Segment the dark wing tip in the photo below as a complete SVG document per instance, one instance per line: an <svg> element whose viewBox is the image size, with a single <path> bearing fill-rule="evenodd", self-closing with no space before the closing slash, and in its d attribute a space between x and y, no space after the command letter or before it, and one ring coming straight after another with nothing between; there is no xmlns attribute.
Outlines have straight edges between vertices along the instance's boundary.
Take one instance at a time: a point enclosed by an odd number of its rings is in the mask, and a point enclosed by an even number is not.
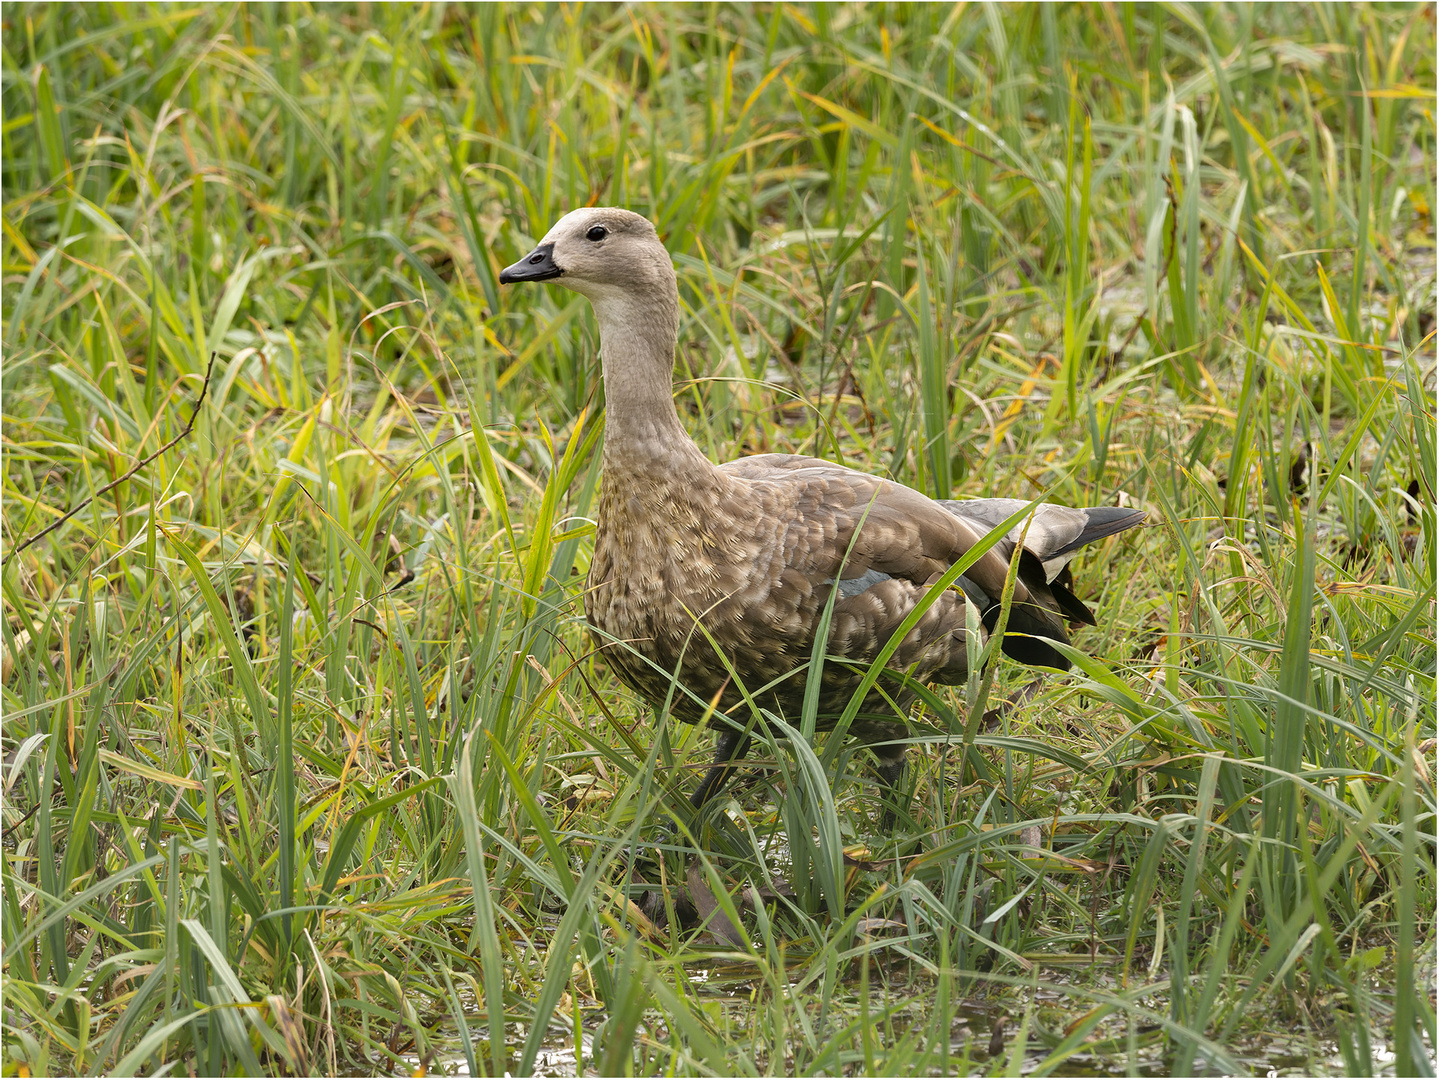
<svg viewBox="0 0 1439 1080"><path fill-rule="evenodd" d="M1023 633L1010 633L1006 632L1002 648L1004 653L1012 659L1031 666L1044 666L1066 671L1072 667L1071 662L1046 640Z"/></svg>
<svg viewBox="0 0 1439 1080"><path fill-rule="evenodd" d="M1070 661L1054 648L1049 639L1069 643L1064 623L1058 614L1038 604L1027 602L1011 605L1002 648L1005 655L1024 664L1046 666L1066 671L1071 667ZM983 613L982 620L987 630L994 632L1001 609L1001 604L996 603Z"/></svg>
<svg viewBox="0 0 1439 1080"><path fill-rule="evenodd" d="M1086 604L1077 597L1069 587L1069 583L1057 578L1049 585L1051 593L1065 616L1074 622L1090 625L1097 625L1097 620ZM1063 574L1068 574L1068 567Z"/></svg>
<svg viewBox="0 0 1439 1080"><path fill-rule="evenodd" d="M1146 511L1123 507L1093 507L1084 509L1086 517L1085 527L1075 539L1050 555L1051 558L1074 551L1096 540L1126 531L1143 523L1147 516Z"/></svg>

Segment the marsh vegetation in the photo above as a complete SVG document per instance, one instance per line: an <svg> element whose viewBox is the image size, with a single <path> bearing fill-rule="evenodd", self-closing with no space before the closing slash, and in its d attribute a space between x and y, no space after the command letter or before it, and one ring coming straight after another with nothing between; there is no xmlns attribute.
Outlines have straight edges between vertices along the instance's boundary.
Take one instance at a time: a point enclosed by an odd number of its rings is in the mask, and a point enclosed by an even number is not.
<svg viewBox="0 0 1439 1080"><path fill-rule="evenodd" d="M1423 1072L1435 1048L1435 82L1433 6L1068 6L4 6L3 57L3 1029L5 1075L598 1071L602 1074ZM1002 661L915 711L908 817L881 835L866 761L839 740L760 740L744 775L703 820L664 832L712 751L708 733L654 717L618 684L582 626L604 418L593 318L583 299L543 288L500 292L495 277L569 208L620 204L654 219L678 266L682 311L675 383L682 416L706 453L805 452L892 477L931 494L1142 506L1154 525L1087 548L1074 569L1100 625L1076 635L1075 671L1022 694L1033 673Z"/></svg>

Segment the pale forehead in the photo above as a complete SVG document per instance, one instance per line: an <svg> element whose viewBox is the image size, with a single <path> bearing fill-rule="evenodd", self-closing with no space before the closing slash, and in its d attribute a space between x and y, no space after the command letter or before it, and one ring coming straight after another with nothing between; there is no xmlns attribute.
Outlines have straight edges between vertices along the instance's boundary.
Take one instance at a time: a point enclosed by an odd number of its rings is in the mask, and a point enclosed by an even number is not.
<svg viewBox="0 0 1439 1080"><path fill-rule="evenodd" d="M649 232L653 229L647 219L630 211L614 207L584 207L569 212L556 222L547 235L544 241L552 241L563 235L584 231L596 224L602 224L615 231L634 232Z"/></svg>

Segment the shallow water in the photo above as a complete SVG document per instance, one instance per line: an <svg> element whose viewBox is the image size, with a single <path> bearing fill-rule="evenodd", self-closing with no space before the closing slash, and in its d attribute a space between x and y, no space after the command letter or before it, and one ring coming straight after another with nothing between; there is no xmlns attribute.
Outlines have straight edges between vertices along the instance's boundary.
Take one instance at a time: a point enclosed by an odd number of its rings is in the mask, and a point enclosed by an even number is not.
<svg viewBox="0 0 1439 1080"><path fill-rule="evenodd" d="M1033 1025L1045 1024L1051 1031L1084 1015L1090 1007L1052 989L959 1000L952 1010L950 1052L956 1066L968 1059L972 1073L991 1073L996 1062L987 1054L996 1022L1004 1025L1002 1047L996 1056L1008 1059L1027 1009ZM1345 1061L1336 1043L1289 1031L1266 1031L1246 1036L1227 1049L1249 1076L1268 1077L1348 1075ZM1047 1075L1076 1077L1171 1076L1168 1055L1155 1027L1140 1027L1134 1053L1079 1050L1049 1070ZM734 1026L743 1028L753 1014L752 983L743 977L738 965L692 969L702 1000L733 1010ZM435 1038L435 1053L424 1065L416 1054L405 1057L410 1067L391 1075L470 1076L456 1028ZM579 1072L572 1029L565 1023L555 1023L536 1061L535 1076L576 1077ZM583 1076L597 1076L594 1030L605 1017L598 1006L583 1009ZM1371 1029L1370 1042L1376 1076L1395 1076L1395 1059L1383 1032ZM859 983L851 980L829 1003L836 1026L849 1019L857 1006ZM1032 1029L1021 1068L1024 1075L1035 1074L1052 1049ZM488 1053L481 1011L472 999L464 1002L477 1060ZM508 1069L517 1070L527 1032L512 1025L507 1033ZM1109 1047L1124 1043L1125 1019L1114 1016L1096 1032ZM871 986L871 1011L878 1014L892 1005L895 993L904 991L905 985L897 982L886 995L883 987ZM890 1011L898 1028L907 1014L926 1024L922 1003ZM1157 1011L1167 1009L1167 1000L1155 994L1145 1000L1145 1007ZM656 1027L664 1018L651 1012Z"/></svg>

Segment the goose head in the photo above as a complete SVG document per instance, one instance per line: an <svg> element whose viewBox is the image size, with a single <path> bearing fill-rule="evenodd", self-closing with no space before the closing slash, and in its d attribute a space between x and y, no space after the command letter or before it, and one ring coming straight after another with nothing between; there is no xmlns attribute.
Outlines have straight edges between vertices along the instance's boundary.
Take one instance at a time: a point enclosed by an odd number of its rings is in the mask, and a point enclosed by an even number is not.
<svg viewBox="0 0 1439 1080"><path fill-rule="evenodd" d="M671 260L652 223L641 215L619 208L586 206L566 214L548 232L533 251L502 271L498 280L503 284L546 280L578 292L597 304L624 296L634 297L649 294L673 295L676 278Z"/></svg>
<svg viewBox="0 0 1439 1080"><path fill-rule="evenodd" d="M700 456L677 418L672 395L672 376L679 319L677 280L673 264L651 221L625 209L588 207L572 211L560 219L529 254L500 272L501 284L539 281L556 284L586 296L594 310L600 334L600 355L607 396L606 456L639 446L656 459L678 452Z"/></svg>

